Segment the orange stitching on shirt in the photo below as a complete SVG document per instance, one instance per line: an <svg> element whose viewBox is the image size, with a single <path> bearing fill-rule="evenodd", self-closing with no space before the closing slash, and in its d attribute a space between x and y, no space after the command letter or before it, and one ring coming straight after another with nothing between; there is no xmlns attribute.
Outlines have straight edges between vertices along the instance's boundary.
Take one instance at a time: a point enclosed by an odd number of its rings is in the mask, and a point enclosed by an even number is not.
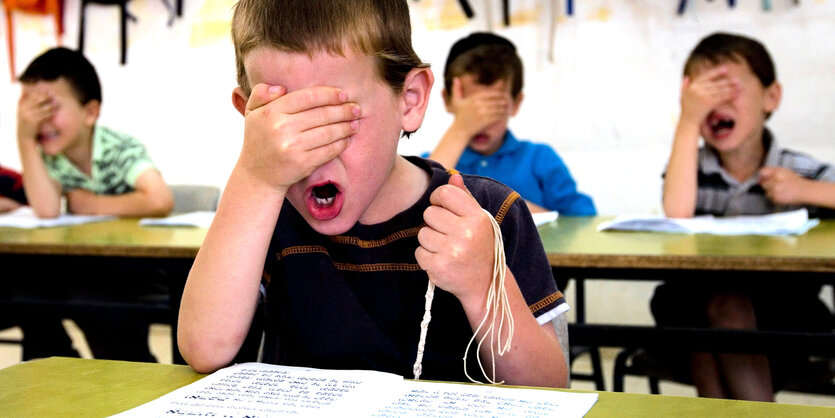
<svg viewBox="0 0 835 418"><path fill-rule="evenodd" d="M513 191L505 200L501 206L495 218L498 224L501 224L506 214L510 207L520 196L517 192Z"/></svg>
<svg viewBox="0 0 835 418"><path fill-rule="evenodd" d="M280 253L276 254L277 260L280 260L290 255L302 254L319 253L329 254L326 248L322 246L310 245L306 246L296 246L290 247L283 249Z"/></svg>
<svg viewBox="0 0 835 418"><path fill-rule="evenodd" d="M529 309L534 313L545 307L550 304L557 300L565 296L559 291L558 291L548 296L541 300L531 305L529 305Z"/></svg>
<svg viewBox="0 0 835 418"><path fill-rule="evenodd" d="M352 245L365 249L385 246L397 240L416 236L421 228L423 228L426 224L424 223L419 226L399 231L384 238L377 240L364 240L357 237L347 236L336 236L330 237L331 241L339 244Z"/></svg>
<svg viewBox="0 0 835 418"><path fill-rule="evenodd" d="M334 262L335 269L357 272L369 272L392 271L417 271L421 270L420 266L415 263L389 263L359 264L354 264L338 262Z"/></svg>

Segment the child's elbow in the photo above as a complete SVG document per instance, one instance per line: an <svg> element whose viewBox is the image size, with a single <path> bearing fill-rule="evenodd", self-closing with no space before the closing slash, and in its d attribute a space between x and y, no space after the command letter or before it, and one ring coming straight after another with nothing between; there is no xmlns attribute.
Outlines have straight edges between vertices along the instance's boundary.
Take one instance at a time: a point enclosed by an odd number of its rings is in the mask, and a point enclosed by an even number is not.
<svg viewBox="0 0 835 418"><path fill-rule="evenodd" d="M43 219L52 219L56 218L60 215L61 211L59 207L41 207L33 205L32 207L33 211L38 218Z"/></svg>
<svg viewBox="0 0 835 418"><path fill-rule="evenodd" d="M669 207L669 208L665 206L664 212L666 217L671 218L691 218L694 216L694 212L685 208L675 207Z"/></svg>
<svg viewBox="0 0 835 418"><path fill-rule="evenodd" d="M186 358L184 354L184 358L193 370L195 370L197 373L208 374L215 372L222 367L209 359L205 357Z"/></svg>
<svg viewBox="0 0 835 418"><path fill-rule="evenodd" d="M209 345L204 343L190 343L182 338L178 338L178 342L180 353L185 361L198 373L211 373L226 365L226 363L221 363L217 361L218 356L211 350Z"/></svg>
<svg viewBox="0 0 835 418"><path fill-rule="evenodd" d="M663 204L664 215L669 218L692 218L695 213L695 209L687 205L682 204L665 197Z"/></svg>
<svg viewBox="0 0 835 418"><path fill-rule="evenodd" d="M224 337L223 332L214 332L204 333L184 327L179 327L177 341L182 358L196 371L200 373L211 373L232 363L239 351L243 341L244 336L238 333Z"/></svg>
<svg viewBox="0 0 835 418"><path fill-rule="evenodd" d="M173 198L170 192L169 193L161 194L157 196L153 196L149 199L148 203L149 207L149 211L152 216L165 216L171 213L172 209L173 211L174 203Z"/></svg>

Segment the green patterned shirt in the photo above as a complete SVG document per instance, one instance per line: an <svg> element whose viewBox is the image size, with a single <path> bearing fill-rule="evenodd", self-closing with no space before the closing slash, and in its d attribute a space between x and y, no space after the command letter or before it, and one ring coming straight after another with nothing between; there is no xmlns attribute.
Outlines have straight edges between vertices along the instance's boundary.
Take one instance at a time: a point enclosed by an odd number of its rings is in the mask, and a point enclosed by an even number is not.
<svg viewBox="0 0 835 418"><path fill-rule="evenodd" d="M91 191L97 194L118 195L134 191L137 178L148 169L155 169L154 165L142 143L131 136L114 131L108 128L97 125L94 130L92 145L92 164L90 177L84 173L62 153L53 156L42 154L49 176L60 183L64 192L79 188Z"/></svg>

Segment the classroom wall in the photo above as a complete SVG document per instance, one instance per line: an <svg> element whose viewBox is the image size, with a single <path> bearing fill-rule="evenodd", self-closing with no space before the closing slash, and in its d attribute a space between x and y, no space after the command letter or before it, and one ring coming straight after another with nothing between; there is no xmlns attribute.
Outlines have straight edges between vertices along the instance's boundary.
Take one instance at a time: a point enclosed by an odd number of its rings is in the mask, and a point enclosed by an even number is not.
<svg viewBox="0 0 835 418"><path fill-rule="evenodd" d="M472 1L477 17L467 21L455 0L411 0L415 49L435 69L437 78L425 125L410 139L401 140L400 151L405 154L418 154L431 149L452 119L444 110L440 92L443 66L450 44L472 31L493 29L515 41L526 66L525 102L510 125L517 136L551 144L563 156L583 191L593 196L601 214L660 211L660 174L666 161L677 116L681 67L689 51L702 36L718 30L742 33L762 40L772 53L784 91L783 104L768 123L781 143L835 163L835 144L831 139L835 118L835 0L774 1L772 11L762 11L762 1L740 2L733 10L723 1L691 0L683 16L676 15L674 1L579 0L571 17L565 14L565 1L512 1L512 25L507 29L500 24L500 1ZM145 143L168 182L210 184L222 187L235 162L242 142L243 119L231 106L231 90L235 87L234 58L227 28L234 0L185 0L185 15L167 26L168 13L162 0L133 0L129 8L139 21L129 24L128 64L119 66L118 8L94 5L88 7L86 53L99 71L104 93L101 123L134 135ZM0 164L20 168L15 138L16 104L21 86L10 82L5 43L0 54ZM31 59L56 42L51 19L18 13L14 15L18 74ZM77 47L79 0L66 0L64 46ZM4 40L8 34L4 23L0 28Z"/></svg>

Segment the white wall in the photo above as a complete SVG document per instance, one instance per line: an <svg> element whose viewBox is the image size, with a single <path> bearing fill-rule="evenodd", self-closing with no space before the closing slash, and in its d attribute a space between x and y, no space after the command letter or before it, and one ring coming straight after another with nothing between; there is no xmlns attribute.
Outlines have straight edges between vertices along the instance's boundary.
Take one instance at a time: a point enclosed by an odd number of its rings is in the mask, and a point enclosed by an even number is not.
<svg viewBox="0 0 835 418"><path fill-rule="evenodd" d="M765 12L758 1L741 2L732 10L723 1L692 0L684 16L675 15L675 2L599 0L575 1L575 15L565 17L563 0L557 1L558 10L551 10L552 1L512 0L514 24L508 29L499 25L499 1L472 1L478 16L469 22L461 14L455 0L423 0L412 3L415 50L434 66L437 78L426 122L417 134L401 142L401 153L414 154L430 150L452 118L444 112L440 92L443 66L450 44L472 31L492 28L516 42L526 66L525 101L519 115L511 121L511 127L519 137L550 143L565 159L582 189L593 196L602 214L659 211L660 173L666 160L678 111L678 93L682 63L699 38L718 30L742 33L763 40L777 64L778 78L784 85L784 101L769 123L782 144L811 153L821 159L835 163L835 145L829 136L835 127L835 0L808 0L795 7L791 1L775 1L772 11ZM103 84L104 99L101 123L132 134L144 141L169 183L199 183L223 186L240 150L244 123L229 101L235 83L233 51L227 34L232 0L185 0L185 16L166 27L167 12L161 0L132 0L129 6L139 21L129 25L128 66L119 66L117 7L89 6L86 53L98 70ZM0 164L20 168L14 134L19 84L9 82L5 45L0 53ZM47 18L16 13L17 73L35 56L55 43L52 22ZM67 0L65 46L77 47L79 0ZM552 46L549 37L552 22L557 22ZM495 23L488 25L487 13L491 12Z"/></svg>

